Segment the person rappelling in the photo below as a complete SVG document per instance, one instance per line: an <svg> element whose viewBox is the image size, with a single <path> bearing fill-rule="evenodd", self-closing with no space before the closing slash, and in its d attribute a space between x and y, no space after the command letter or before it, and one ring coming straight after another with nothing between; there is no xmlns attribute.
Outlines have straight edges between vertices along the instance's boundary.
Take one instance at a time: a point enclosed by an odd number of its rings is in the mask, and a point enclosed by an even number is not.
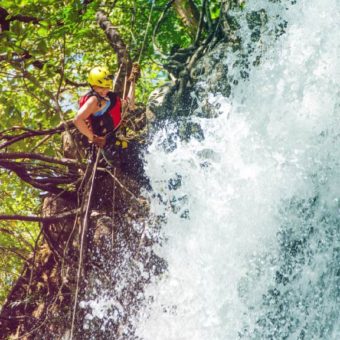
<svg viewBox="0 0 340 340"><path fill-rule="evenodd" d="M136 62L132 68L130 76L127 81L131 84L126 98L120 98L118 94L113 91L113 76L106 66L98 66L91 69L88 76L88 82L90 86L90 90L83 96L79 99L79 109L73 121L80 133L87 137L88 141L99 148L108 166L120 167L123 172L134 176L135 178L145 182L143 174L143 165L139 155L140 144L136 137L137 133L128 128L124 118L128 118L130 112L136 112L135 95L136 82L140 75L140 67Z"/></svg>
<svg viewBox="0 0 340 340"><path fill-rule="evenodd" d="M114 136L114 132L122 122L122 111L131 110L135 110L135 84L137 76L139 73L139 67L135 64L130 77L130 88L127 97L122 100L116 93L112 91L113 81L113 76L105 66L94 67L89 73L88 78L88 82L91 88L89 92L82 96L79 102L79 109L73 121L78 130L87 137L90 142L96 145L101 149L111 142L116 142Z"/></svg>

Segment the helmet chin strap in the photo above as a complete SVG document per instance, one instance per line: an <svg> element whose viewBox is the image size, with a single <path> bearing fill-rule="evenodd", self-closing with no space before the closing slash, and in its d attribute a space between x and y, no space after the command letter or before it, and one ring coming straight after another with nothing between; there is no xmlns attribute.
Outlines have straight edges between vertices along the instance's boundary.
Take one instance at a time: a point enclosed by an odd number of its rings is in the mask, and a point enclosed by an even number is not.
<svg viewBox="0 0 340 340"><path fill-rule="evenodd" d="M97 99L99 107L101 107L102 106L101 101L102 100L107 100L107 98L106 97L102 97L98 92L96 92L92 86L93 85L90 85L91 91L93 91Z"/></svg>
<svg viewBox="0 0 340 340"><path fill-rule="evenodd" d="M105 100L106 98L107 97L103 97L96 91L95 90L92 86L91 84L90 86L92 91L93 91L101 98L99 99Z"/></svg>

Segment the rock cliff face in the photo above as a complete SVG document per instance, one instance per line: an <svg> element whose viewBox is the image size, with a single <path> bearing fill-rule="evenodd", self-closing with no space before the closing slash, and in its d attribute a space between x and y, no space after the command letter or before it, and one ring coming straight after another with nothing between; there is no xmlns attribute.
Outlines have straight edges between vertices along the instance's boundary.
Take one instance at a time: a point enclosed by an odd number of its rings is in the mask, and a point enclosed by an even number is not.
<svg viewBox="0 0 340 340"><path fill-rule="evenodd" d="M210 99L211 95L221 95L227 98L231 95L232 89L240 80L249 78L250 66L260 64L266 47L266 41L273 41L281 36L285 31L288 23L278 13L278 7L285 8L285 1L270 1L277 3L273 6L263 4L265 8L261 8L261 5L256 5L247 4L245 10L242 6L243 1L226 0L221 2L221 14L218 23L210 29L206 37L199 45L195 45L186 49L180 49L170 56L168 62L164 67L172 74L172 81L155 90L150 97L148 108L155 116L161 119L169 118L186 117L193 115L210 118L216 115L214 104ZM267 22L270 15L270 24Z"/></svg>

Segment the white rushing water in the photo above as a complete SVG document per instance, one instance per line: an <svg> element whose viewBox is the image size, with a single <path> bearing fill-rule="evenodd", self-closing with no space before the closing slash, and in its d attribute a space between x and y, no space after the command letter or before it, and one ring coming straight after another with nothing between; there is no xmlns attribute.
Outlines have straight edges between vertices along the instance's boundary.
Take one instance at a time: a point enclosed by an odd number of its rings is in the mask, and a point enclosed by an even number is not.
<svg viewBox="0 0 340 340"><path fill-rule="evenodd" d="M175 135L176 128L170 123L157 133L146 157L148 174L153 187L152 212L167 219L162 227L163 245L154 251L168 262L168 271L154 280L145 293L153 299L140 314L137 323L137 336L146 340L300 339L339 339L340 262L340 188L339 31L339 0L303 0L283 6L270 1L255 1L247 6L247 11L264 9L274 17L279 14L287 20L286 33L278 38L262 42L263 55L259 65L249 67L249 79L240 79L228 99L217 93L210 93L209 99L221 113L216 119L192 118L204 131L204 140L191 139L186 141Z"/></svg>

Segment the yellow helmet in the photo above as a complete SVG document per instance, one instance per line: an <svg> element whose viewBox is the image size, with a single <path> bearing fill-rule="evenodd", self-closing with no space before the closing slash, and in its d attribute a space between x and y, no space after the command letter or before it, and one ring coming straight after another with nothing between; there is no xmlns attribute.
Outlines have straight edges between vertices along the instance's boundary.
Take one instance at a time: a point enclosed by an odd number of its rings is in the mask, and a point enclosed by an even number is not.
<svg viewBox="0 0 340 340"><path fill-rule="evenodd" d="M106 67L98 66L100 67L94 67L89 73L88 77L88 81L91 86L98 86L108 88L112 88L112 82L113 77L112 75Z"/></svg>

